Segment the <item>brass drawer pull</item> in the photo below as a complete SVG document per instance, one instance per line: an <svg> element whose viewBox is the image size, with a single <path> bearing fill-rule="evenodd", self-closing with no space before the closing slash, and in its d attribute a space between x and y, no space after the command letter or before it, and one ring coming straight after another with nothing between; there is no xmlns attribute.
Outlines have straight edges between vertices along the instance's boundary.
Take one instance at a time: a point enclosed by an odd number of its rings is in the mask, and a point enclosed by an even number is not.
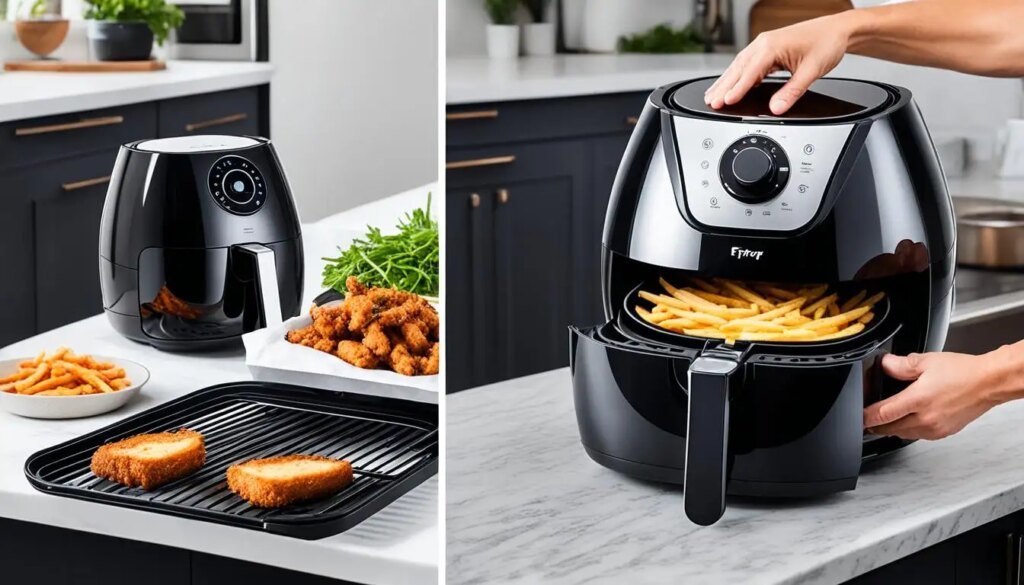
<svg viewBox="0 0 1024 585"><path fill-rule="evenodd" d="M111 176L107 176L99 177L61 184L62 191L69 192L106 183L107 183L111 180Z"/></svg>
<svg viewBox="0 0 1024 585"><path fill-rule="evenodd" d="M473 208L478 208L481 203L481 199L478 193L472 193L470 196L470 206Z"/></svg>
<svg viewBox="0 0 1024 585"><path fill-rule="evenodd" d="M66 123L32 127L20 128L15 129L15 136L27 136L44 134L96 127L120 124L124 122L124 116L112 116L83 119L77 122Z"/></svg>
<svg viewBox="0 0 1024 585"><path fill-rule="evenodd" d="M249 117L247 113L237 113L221 117L198 122L188 123L185 126L185 131L190 132L216 126L228 124L245 120Z"/></svg>
<svg viewBox="0 0 1024 585"><path fill-rule="evenodd" d="M500 189L496 192L499 204L505 204L509 202L510 196L508 189Z"/></svg>
<svg viewBox="0 0 1024 585"><path fill-rule="evenodd" d="M447 170L461 169L508 164L513 163L517 158L513 155L502 156L486 158L447 162L445 166Z"/></svg>
<svg viewBox="0 0 1024 585"><path fill-rule="evenodd" d="M490 119L498 118L500 112L496 109L491 110L482 110L446 113L446 120L451 121L469 120Z"/></svg>
<svg viewBox="0 0 1024 585"><path fill-rule="evenodd" d="M627 125L631 126L635 126L638 124L639 118L636 116L629 116L625 120Z"/></svg>

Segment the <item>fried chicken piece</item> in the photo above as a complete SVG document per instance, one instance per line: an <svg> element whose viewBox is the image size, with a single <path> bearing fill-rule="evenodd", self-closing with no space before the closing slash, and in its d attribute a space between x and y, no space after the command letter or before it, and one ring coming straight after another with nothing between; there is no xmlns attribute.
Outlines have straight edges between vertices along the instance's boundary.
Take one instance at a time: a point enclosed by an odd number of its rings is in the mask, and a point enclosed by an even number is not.
<svg viewBox="0 0 1024 585"><path fill-rule="evenodd" d="M95 451L91 460L91 471L97 476L131 487L139 487L149 490L190 474L202 467L205 461L206 454L203 434L187 429L181 429L171 432L142 434L104 445Z"/></svg>
<svg viewBox="0 0 1024 585"><path fill-rule="evenodd" d="M395 345L389 357L389 364L394 371L401 374L409 376L413 376L417 374L419 365L419 361L417 357L412 355L404 344L400 343Z"/></svg>
<svg viewBox="0 0 1024 585"><path fill-rule="evenodd" d="M263 459L257 459L230 466L226 475L229 489L255 506L266 508L278 508L297 502L321 499L339 491L353 482L353 471L349 461L332 459L322 456L297 454Z"/></svg>
<svg viewBox="0 0 1024 585"><path fill-rule="evenodd" d="M338 342L333 339L327 338L321 338L315 342L312 346L313 348L323 352L332 354L336 352L338 344Z"/></svg>
<svg viewBox="0 0 1024 585"><path fill-rule="evenodd" d="M426 336L427 326L420 321L407 321L400 324L400 329L404 343L407 345L411 352L417 355L422 355L429 351L431 344Z"/></svg>
<svg viewBox="0 0 1024 585"><path fill-rule="evenodd" d="M290 342L308 347L313 347L317 340L319 339L318 334L313 325L303 328L286 332L286 340Z"/></svg>
<svg viewBox="0 0 1024 585"><path fill-rule="evenodd" d="M360 332L368 326L376 317L376 313L374 304L366 295L360 296L353 296L347 299L346 303L349 307L351 317L348 323L348 330L353 333Z"/></svg>
<svg viewBox="0 0 1024 585"><path fill-rule="evenodd" d="M378 363L378 359L369 348L359 342L351 340L344 340L338 343L337 356L348 363L360 368L369 369L375 368Z"/></svg>
<svg viewBox="0 0 1024 585"><path fill-rule="evenodd" d="M429 355L425 358L421 365L420 373L424 375L433 375L439 373L440 355L440 346L439 342L434 342L430 348Z"/></svg>
<svg viewBox="0 0 1024 585"><path fill-rule="evenodd" d="M392 343L388 336L385 332L383 326L377 322L373 322L365 329L362 344L367 347L379 358L386 358L390 353L392 349Z"/></svg>
<svg viewBox="0 0 1024 585"><path fill-rule="evenodd" d="M360 282L356 276L351 275L346 278L346 287L351 295L357 296L361 295L365 295L368 290L366 286Z"/></svg>

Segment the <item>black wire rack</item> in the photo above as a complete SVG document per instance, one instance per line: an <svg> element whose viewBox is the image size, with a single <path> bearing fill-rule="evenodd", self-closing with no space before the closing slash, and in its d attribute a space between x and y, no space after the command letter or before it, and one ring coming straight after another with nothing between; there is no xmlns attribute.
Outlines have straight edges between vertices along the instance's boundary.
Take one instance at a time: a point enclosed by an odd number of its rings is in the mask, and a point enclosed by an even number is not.
<svg viewBox="0 0 1024 585"><path fill-rule="evenodd" d="M212 386L166 403L99 430L32 455L26 462L25 475L36 489L53 494L310 539L321 538L348 530L438 472L438 430L436 405L263 383L243 382ZM274 509L256 508L227 489L225 472L229 466L247 460L290 454L309 454L349 460L354 469L354 481L340 492L321 500ZM193 474L151 490L132 488L97 477L90 470L91 454L102 445L141 433L169 431L184 427L204 434L207 457L205 465Z"/></svg>

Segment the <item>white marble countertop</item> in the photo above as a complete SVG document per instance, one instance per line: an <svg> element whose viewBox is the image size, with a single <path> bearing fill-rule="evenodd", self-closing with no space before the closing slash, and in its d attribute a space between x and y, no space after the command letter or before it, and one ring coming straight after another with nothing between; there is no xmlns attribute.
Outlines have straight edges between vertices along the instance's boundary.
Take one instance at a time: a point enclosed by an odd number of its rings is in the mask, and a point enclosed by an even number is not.
<svg viewBox="0 0 1024 585"><path fill-rule="evenodd" d="M149 367L152 377L139 396L119 411L87 419L46 421L22 418L0 410L0 516L198 551L356 582L381 585L437 583L439 534L438 521L438 478L433 477L377 514L345 533L319 540L310 541L44 494L31 487L23 473L24 460L39 450L73 438L201 388L224 382L250 379L242 349L203 354L166 353L127 340L115 333L102 314L37 336L0 349L0 359L31 355L66 344L78 351L127 358ZM320 256L353 230L363 230L367 221L388 226L399 214L422 205L428 190L438 191L436 185L428 185L303 226L307 263L304 307L319 291Z"/></svg>
<svg viewBox="0 0 1024 585"><path fill-rule="evenodd" d="M485 57L455 57L447 59L446 88L446 100L449 105L625 92L634 91L649 91L661 85L682 79L720 74L729 64L733 55L725 54L685 54L681 55L558 55L551 57L528 57L512 60L496 60Z"/></svg>
<svg viewBox="0 0 1024 585"><path fill-rule="evenodd" d="M602 467L588 458L579 442L567 368L453 394L447 398L447 583L452 584L518 584L685 583L689 585L736 583L747 585L833 584L852 578L1024 507L1024 435L1018 431L1024 415L1024 400L995 409L952 438L934 442L918 442L864 470L856 490L817 500L772 502L730 498L724 518L706 529L691 524L684 515L681 489L635 480Z"/></svg>
<svg viewBox="0 0 1024 585"><path fill-rule="evenodd" d="M258 85L270 82L273 70L271 63L200 61L173 61L168 61L166 70L152 72L88 73L6 72L0 73L0 122L67 113Z"/></svg>

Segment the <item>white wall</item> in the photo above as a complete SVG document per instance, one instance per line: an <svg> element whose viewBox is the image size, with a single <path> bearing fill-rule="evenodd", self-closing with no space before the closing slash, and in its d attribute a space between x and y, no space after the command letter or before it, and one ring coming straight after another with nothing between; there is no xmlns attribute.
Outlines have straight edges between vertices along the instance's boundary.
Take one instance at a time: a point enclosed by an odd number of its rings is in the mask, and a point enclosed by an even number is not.
<svg viewBox="0 0 1024 585"><path fill-rule="evenodd" d="M448 56L480 55L486 53L486 43L485 28L489 20L483 8L483 0L446 0L446 52Z"/></svg>
<svg viewBox="0 0 1024 585"><path fill-rule="evenodd" d="M271 86L271 135L287 171L303 221L310 221L438 179L438 4L437 0L270 0L270 59L276 68Z"/></svg>

